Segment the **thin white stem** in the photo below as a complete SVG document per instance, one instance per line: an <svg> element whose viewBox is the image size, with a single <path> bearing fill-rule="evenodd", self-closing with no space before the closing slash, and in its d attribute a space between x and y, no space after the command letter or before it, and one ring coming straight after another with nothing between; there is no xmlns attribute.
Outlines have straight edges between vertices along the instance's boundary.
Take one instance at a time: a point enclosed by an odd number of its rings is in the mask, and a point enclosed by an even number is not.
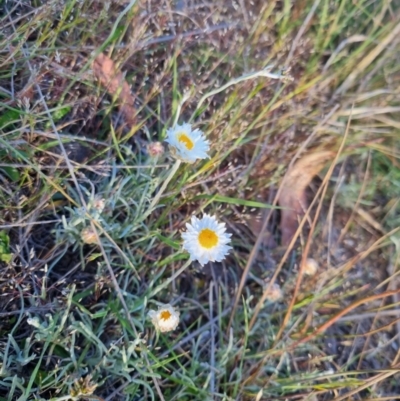
<svg viewBox="0 0 400 401"><path fill-rule="evenodd" d="M184 272L191 263L192 261L190 258L186 263L169 278L161 284L158 286L150 293L149 298L153 297L163 289L165 288L173 281Z"/></svg>
<svg viewBox="0 0 400 401"><path fill-rule="evenodd" d="M153 199L146 215L147 215L152 212L152 211L159 201L160 198L164 192L167 187L168 183L170 182L172 178L175 174L179 167L182 161L178 159L173 166L169 174L160 189L156 195Z"/></svg>
<svg viewBox="0 0 400 401"><path fill-rule="evenodd" d="M175 127L178 122L181 110L183 105L190 97L190 92L185 92L177 108L176 114L175 117L173 124L173 127Z"/></svg>
<svg viewBox="0 0 400 401"><path fill-rule="evenodd" d="M273 66L268 66L263 69L252 73L245 74L237 78L231 80L222 86L205 94L200 100L197 106L195 111L190 119L192 120L194 116L196 111L199 110L204 101L208 98L223 91L229 87L237 84L241 82L259 77L266 77L271 79L284 80L294 80L290 75L285 75L281 73L275 74L270 72Z"/></svg>

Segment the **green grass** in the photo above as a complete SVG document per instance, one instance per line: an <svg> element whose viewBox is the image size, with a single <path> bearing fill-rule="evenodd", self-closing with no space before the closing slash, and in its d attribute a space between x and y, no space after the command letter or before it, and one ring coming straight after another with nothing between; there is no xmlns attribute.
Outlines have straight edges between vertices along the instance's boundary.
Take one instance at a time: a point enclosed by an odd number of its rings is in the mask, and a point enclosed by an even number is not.
<svg viewBox="0 0 400 401"><path fill-rule="evenodd" d="M398 10L394 1L272 1L262 5L222 3L182 2L116 2L40 0L27 4L15 1L0 4L0 127L0 400L171 400L382 399L399 393L398 324L397 275L399 256L399 198L400 176L398 67ZM347 139L324 196L316 201L322 208L308 249L309 222L284 262L285 248L279 245L281 208L273 200L290 163L298 156L328 150L338 151L348 124ZM225 261L201 266L182 250L181 233L193 214L214 213L232 235L233 249ZM175 121L192 123L205 132L211 144L210 159L182 165L171 175L174 162L169 151L155 160L148 155L147 143L164 140L167 130ZM91 63L101 51L110 56L131 87L137 112L136 124L127 126L117 96L112 96L92 74ZM157 333L147 313L162 303L172 303L180 312L180 325L171 333ZM277 245L253 252L259 232L251 226L256 214L273 213L269 229ZM293 304L299 263L306 253L320 265L316 276L304 276ZM267 294L268 284L281 264L276 278L284 297L277 301ZM92 228L97 245L82 240L82 230ZM315 196L327 169L311 184L310 197ZM237 290L247 264L250 268L242 293ZM276 79L260 76L266 66ZM165 191L157 198L162 183L171 178ZM96 203L104 198L104 210L96 211Z"/></svg>

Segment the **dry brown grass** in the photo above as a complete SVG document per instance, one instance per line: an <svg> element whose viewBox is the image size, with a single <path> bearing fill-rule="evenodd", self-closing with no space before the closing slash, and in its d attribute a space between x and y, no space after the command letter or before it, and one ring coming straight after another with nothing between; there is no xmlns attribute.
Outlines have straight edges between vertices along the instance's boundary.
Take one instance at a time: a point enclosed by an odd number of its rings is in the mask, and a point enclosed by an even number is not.
<svg viewBox="0 0 400 401"><path fill-rule="evenodd" d="M0 357L0 400L52 399L61 401L87 390L100 400L173 399L271 400L282 399L395 399L399 391L399 324L398 297L400 152L399 145L398 41L399 15L394 1L309 1L233 2L177 1L147 2L54 1L10 1L1 5L0 60L0 226L11 243L0 248L12 261L0 263ZM162 138L180 108L180 121L191 120L206 132L212 143L212 160L179 170L161 199L163 207L145 216L171 162L167 153L153 166L146 151L148 143ZM223 264L185 267L178 234L192 213L216 212L233 234L234 251ZM145 315L149 305L171 301L181 309L180 329L169 336L157 336ZM90 221L98 246L84 244L70 222L78 222L80 208L92 202L94 193L107 199L103 221ZM239 78L267 67L274 76L294 79ZM317 263L317 274L303 275L310 257ZM98 57L112 61L104 77L104 64L92 71ZM280 290L284 298L271 299L271 289ZM61 226L64 215L70 232ZM319 162L312 166L306 161L317 158Z"/></svg>

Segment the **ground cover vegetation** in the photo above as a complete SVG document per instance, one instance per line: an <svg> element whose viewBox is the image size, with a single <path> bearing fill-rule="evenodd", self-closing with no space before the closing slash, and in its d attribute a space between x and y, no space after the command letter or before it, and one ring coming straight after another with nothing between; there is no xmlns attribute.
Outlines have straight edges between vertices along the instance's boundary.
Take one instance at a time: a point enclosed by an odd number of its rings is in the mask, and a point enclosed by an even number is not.
<svg viewBox="0 0 400 401"><path fill-rule="evenodd" d="M398 400L400 392L399 258L400 246L400 133L399 53L400 13L396 0L213 1L195 0L128 1L68 0L2 0L0 10L0 400L316 400Z"/></svg>

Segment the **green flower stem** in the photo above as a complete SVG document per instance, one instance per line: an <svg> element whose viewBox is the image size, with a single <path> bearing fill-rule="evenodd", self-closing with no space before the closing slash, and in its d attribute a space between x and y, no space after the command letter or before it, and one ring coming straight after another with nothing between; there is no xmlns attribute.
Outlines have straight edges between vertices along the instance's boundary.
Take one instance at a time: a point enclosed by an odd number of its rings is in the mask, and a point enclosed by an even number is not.
<svg viewBox="0 0 400 401"><path fill-rule="evenodd" d="M169 174L158 192L151 202L148 212L147 211L146 216L152 212L154 208L158 203L168 184L171 180L172 178L175 174L179 167L182 161L178 159L173 166Z"/></svg>
<svg viewBox="0 0 400 401"><path fill-rule="evenodd" d="M186 263L169 278L163 282L163 283L158 286L149 294L148 298L152 298L153 297L158 293L165 288L173 281L184 272L191 263L192 261L190 258Z"/></svg>

